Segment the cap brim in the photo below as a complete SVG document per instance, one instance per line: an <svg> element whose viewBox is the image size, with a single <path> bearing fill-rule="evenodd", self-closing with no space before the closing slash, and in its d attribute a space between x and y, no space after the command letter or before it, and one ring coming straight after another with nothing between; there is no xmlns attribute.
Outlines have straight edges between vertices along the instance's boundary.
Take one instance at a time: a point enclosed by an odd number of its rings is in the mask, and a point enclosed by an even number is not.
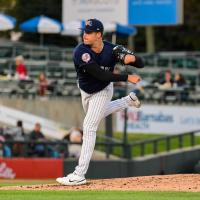
<svg viewBox="0 0 200 200"><path fill-rule="evenodd" d="M88 33L86 32L90 33L95 32L99 32L101 31L96 31L84 28L79 28L81 30L83 30L81 31Z"/></svg>

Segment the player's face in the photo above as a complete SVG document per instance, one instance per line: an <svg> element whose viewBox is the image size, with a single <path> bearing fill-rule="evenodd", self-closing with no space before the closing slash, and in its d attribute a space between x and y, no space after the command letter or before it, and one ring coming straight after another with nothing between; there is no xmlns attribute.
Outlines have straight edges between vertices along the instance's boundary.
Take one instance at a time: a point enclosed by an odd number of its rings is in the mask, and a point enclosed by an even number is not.
<svg viewBox="0 0 200 200"><path fill-rule="evenodd" d="M91 33L87 32L84 32L83 36L83 40L84 44L88 45L92 45L93 44L101 38L101 33L97 32L89 32Z"/></svg>

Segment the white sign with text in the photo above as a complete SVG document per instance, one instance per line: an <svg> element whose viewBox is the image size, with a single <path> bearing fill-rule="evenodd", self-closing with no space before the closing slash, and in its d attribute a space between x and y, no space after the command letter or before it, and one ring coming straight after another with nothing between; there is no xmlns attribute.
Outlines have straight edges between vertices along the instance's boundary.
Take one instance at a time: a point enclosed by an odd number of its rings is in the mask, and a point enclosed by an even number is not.
<svg viewBox="0 0 200 200"><path fill-rule="evenodd" d="M183 133L184 132L200 130L200 107L190 106L183 106L151 105L143 105L140 109L136 109L130 108L127 113L128 114L127 129L128 132L146 133L171 134ZM123 132L124 128L124 112L118 112L116 115L116 128L118 132Z"/></svg>
<svg viewBox="0 0 200 200"><path fill-rule="evenodd" d="M128 14L127 10L128 6L128 1L126 0L63 0L62 13L62 20L63 24L67 24L71 21L78 20L84 20L92 18L96 18L100 20L105 23L106 22L116 22L124 24L127 24L127 20Z"/></svg>

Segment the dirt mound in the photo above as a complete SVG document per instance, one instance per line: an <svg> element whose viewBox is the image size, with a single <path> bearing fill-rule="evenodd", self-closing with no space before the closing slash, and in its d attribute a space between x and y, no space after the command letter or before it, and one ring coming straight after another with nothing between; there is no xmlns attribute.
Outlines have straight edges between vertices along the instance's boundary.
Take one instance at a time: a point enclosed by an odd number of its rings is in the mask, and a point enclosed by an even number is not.
<svg viewBox="0 0 200 200"><path fill-rule="evenodd" d="M152 176L134 177L124 178L106 179L92 180L88 180L87 185L77 186L64 186L57 184L45 184L41 185L23 186L8 186L0 188L0 190L67 190L119 190L124 191L128 190L137 191L181 191L200 192L200 174L179 174L178 175L174 175Z"/></svg>

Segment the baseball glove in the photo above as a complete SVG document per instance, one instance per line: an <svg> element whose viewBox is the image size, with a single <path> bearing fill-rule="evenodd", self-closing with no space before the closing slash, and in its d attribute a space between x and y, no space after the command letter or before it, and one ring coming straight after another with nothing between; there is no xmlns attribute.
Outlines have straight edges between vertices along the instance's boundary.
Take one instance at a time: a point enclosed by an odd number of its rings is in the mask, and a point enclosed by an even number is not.
<svg viewBox="0 0 200 200"><path fill-rule="evenodd" d="M131 51L127 49L121 45L118 45L114 47L112 52L114 56L117 61L118 62L122 64L123 66L124 64L124 60L126 55L129 54L133 55L135 54Z"/></svg>

